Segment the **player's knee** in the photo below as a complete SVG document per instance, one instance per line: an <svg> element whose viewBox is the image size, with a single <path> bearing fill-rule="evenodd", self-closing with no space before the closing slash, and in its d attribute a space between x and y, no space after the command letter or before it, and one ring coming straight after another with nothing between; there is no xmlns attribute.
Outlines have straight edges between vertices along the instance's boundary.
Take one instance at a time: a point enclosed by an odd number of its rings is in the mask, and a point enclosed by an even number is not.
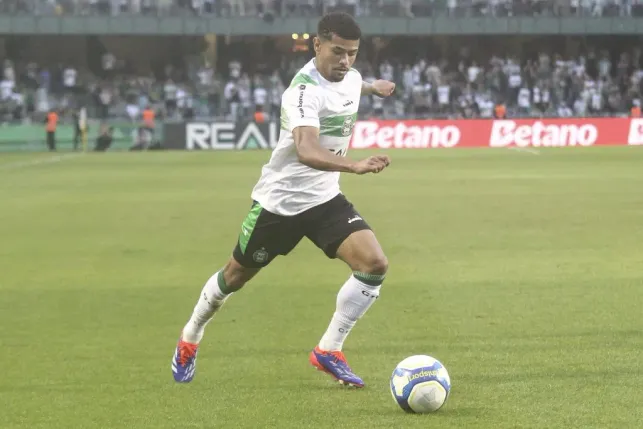
<svg viewBox="0 0 643 429"><path fill-rule="evenodd" d="M370 274L374 274L383 275L387 273L388 267L388 260L386 256L382 253L383 254L375 254L368 257L364 262L364 266L363 271Z"/></svg>

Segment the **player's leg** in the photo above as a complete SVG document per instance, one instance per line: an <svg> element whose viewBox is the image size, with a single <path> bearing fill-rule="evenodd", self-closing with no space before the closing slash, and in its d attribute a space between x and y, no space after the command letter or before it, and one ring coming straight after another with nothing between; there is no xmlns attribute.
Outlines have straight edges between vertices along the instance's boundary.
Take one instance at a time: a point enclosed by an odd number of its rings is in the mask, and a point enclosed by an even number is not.
<svg viewBox="0 0 643 429"><path fill-rule="evenodd" d="M210 277L203 288L189 320L183 329L179 338L172 361L172 370L175 381L185 383L190 382L195 375L197 354L199 345L203 337L206 326L220 309L231 294L239 290L248 281L258 273L261 268L252 268L244 267L233 256L222 269Z"/></svg>
<svg viewBox="0 0 643 429"><path fill-rule="evenodd" d="M388 261L374 233L369 228L354 232L343 241L336 253L336 257L345 262L353 271L338 293L336 311L326 331L320 340L319 347L323 350L328 350L332 351L341 350L348 335L356 323L374 303L379 296L381 287L388 269Z"/></svg>
<svg viewBox="0 0 643 429"><path fill-rule="evenodd" d="M380 245L370 227L342 195L330 202L328 210L321 216L324 220L318 224L317 230L308 236L331 258L338 258L346 263L353 271L341 288L337 296L335 311L326 331L310 356L311 363L318 368L330 373L342 383L362 387L365 383L351 371L342 352L343 343L354 326L378 298L381 286L388 268L388 262Z"/></svg>
<svg viewBox="0 0 643 429"><path fill-rule="evenodd" d="M311 353L310 358L311 363L318 368L330 373L342 383L360 387L364 386L363 380L353 372L347 363L342 350L344 342L357 322L373 304L379 296L381 286L388 268L388 262L372 230L364 229L352 233L340 244L335 256L347 263L351 269L352 273L341 288L337 296L335 311L328 326L319 343ZM338 367L344 373L332 374Z"/></svg>
<svg viewBox="0 0 643 429"><path fill-rule="evenodd" d="M273 214L264 210L259 204L255 203L243 223L237 244L229 261L222 269L210 277L203 288L189 320L183 329L176 349L172 364L173 375L177 382L190 382L194 375L198 346L203 337L205 328L229 297L241 288L258 273L261 268L267 266L278 254L287 254L301 238L296 236L296 230L289 225L288 219Z"/></svg>
<svg viewBox="0 0 643 429"><path fill-rule="evenodd" d="M189 343L198 344L203 337L205 328L215 314L219 310L230 295L239 290L251 279L258 273L261 268L249 267L242 266L233 255L223 268L210 277L203 287L199 300L195 306L191 317L183 329L182 334L182 339Z"/></svg>
<svg viewBox="0 0 643 429"><path fill-rule="evenodd" d="M213 318L215 314L219 311L230 295L242 288L244 284L257 274L261 268L249 267L244 267L233 256L223 268L209 278L203 288L190 318L181 332L172 361L172 370L175 381L185 383L190 382L195 374L197 353L199 345L204 335L205 327Z"/></svg>

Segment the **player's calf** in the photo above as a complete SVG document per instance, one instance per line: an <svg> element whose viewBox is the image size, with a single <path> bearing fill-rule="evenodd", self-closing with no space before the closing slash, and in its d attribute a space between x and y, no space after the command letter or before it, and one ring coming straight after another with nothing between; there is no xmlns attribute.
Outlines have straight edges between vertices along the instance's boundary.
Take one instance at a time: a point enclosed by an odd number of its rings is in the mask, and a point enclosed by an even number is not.
<svg viewBox="0 0 643 429"><path fill-rule="evenodd" d="M204 335L204 331L206 326L220 309L231 294L237 291L258 272L260 268L247 268L242 266L232 257L224 268L210 277L203 288L189 320L182 330L172 361L172 370L174 378L177 382L186 383L191 381L195 375L198 346Z"/></svg>
<svg viewBox="0 0 643 429"><path fill-rule="evenodd" d="M240 289L253 277L257 274L260 268L248 268L241 266L233 257L224 268L210 277L203 288L199 300L194 308L192 316L184 328L182 334L182 340L192 344L198 344L201 340L203 336L205 327L228 298L233 293Z"/></svg>

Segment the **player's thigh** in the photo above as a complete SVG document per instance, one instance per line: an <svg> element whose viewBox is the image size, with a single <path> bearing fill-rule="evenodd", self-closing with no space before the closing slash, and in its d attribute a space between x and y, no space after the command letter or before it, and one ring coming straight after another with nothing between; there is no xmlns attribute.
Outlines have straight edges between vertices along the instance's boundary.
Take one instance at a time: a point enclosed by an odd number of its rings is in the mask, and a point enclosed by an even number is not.
<svg viewBox="0 0 643 429"><path fill-rule="evenodd" d="M385 272L387 267L387 261L383 251L371 228L355 208L342 194L317 208L308 215L307 222L307 237L330 258L338 258L344 261L355 271L360 271L372 273L379 272Z"/></svg>
<svg viewBox="0 0 643 429"><path fill-rule="evenodd" d="M263 209L259 203L255 202L243 222L236 246L233 252L233 259L240 265L247 268L261 268L267 266L277 255L286 255L296 246L303 236L303 232L296 228L294 219L288 217L280 216Z"/></svg>

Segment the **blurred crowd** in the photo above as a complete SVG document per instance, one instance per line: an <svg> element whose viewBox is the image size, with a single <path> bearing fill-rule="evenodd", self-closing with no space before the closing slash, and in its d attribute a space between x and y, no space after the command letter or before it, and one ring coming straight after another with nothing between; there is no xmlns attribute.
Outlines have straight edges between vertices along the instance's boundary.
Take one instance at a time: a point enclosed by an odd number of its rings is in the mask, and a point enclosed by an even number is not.
<svg viewBox="0 0 643 429"><path fill-rule="evenodd" d="M0 13L50 15L108 15L133 14L171 16L187 15L192 16L206 15L221 16L262 16L269 18L276 16L315 16L331 10L344 10L356 16L378 16L423 17L444 15L459 16L643 16L643 0L637 0L0 0Z"/></svg>
<svg viewBox="0 0 643 429"><path fill-rule="evenodd" d="M545 116L598 116L628 114L634 106L640 106L643 87L643 60L640 47L617 53L591 49L579 56L565 57L543 53L529 58L491 55L483 61L475 60L465 48L450 58L424 57L408 62L394 56L386 56L380 61L369 61L366 56L357 60L355 66L367 81L381 78L397 82L395 96L383 100L376 97L363 97L360 108L361 117L396 118L461 118L492 117L497 104L505 105L508 117ZM39 122L52 108L63 114L85 106L90 117L100 119L121 119L134 122L140 121L143 111L149 107L163 120L206 119L251 119L258 110L276 120L280 113L281 94L299 68L310 58L311 52L284 54L276 67L259 67L247 56L242 59L233 58L218 68L203 63L182 69L167 65L160 75L130 75L120 69L118 58L107 52L102 59L103 70L98 75L63 64L43 65L34 62L16 63L10 59L3 59L0 85L0 122L7 123Z"/></svg>
<svg viewBox="0 0 643 429"><path fill-rule="evenodd" d="M370 80L379 77L395 80L401 84L398 98L387 106L382 100L375 98L365 100L365 111L376 116L393 117L409 117L490 118L494 116L495 106L504 105L508 117L533 117L610 116L629 113L634 106L640 107L643 84L643 73L640 49L636 48L631 52L623 52L614 62L607 51L596 52L592 50L583 55L565 58L559 55L553 56L543 53L536 57L523 60L510 56L492 56L488 61L479 63L465 57L453 64L445 60L429 61L422 59L414 64L396 64L387 60L373 68L366 67L365 79Z"/></svg>

